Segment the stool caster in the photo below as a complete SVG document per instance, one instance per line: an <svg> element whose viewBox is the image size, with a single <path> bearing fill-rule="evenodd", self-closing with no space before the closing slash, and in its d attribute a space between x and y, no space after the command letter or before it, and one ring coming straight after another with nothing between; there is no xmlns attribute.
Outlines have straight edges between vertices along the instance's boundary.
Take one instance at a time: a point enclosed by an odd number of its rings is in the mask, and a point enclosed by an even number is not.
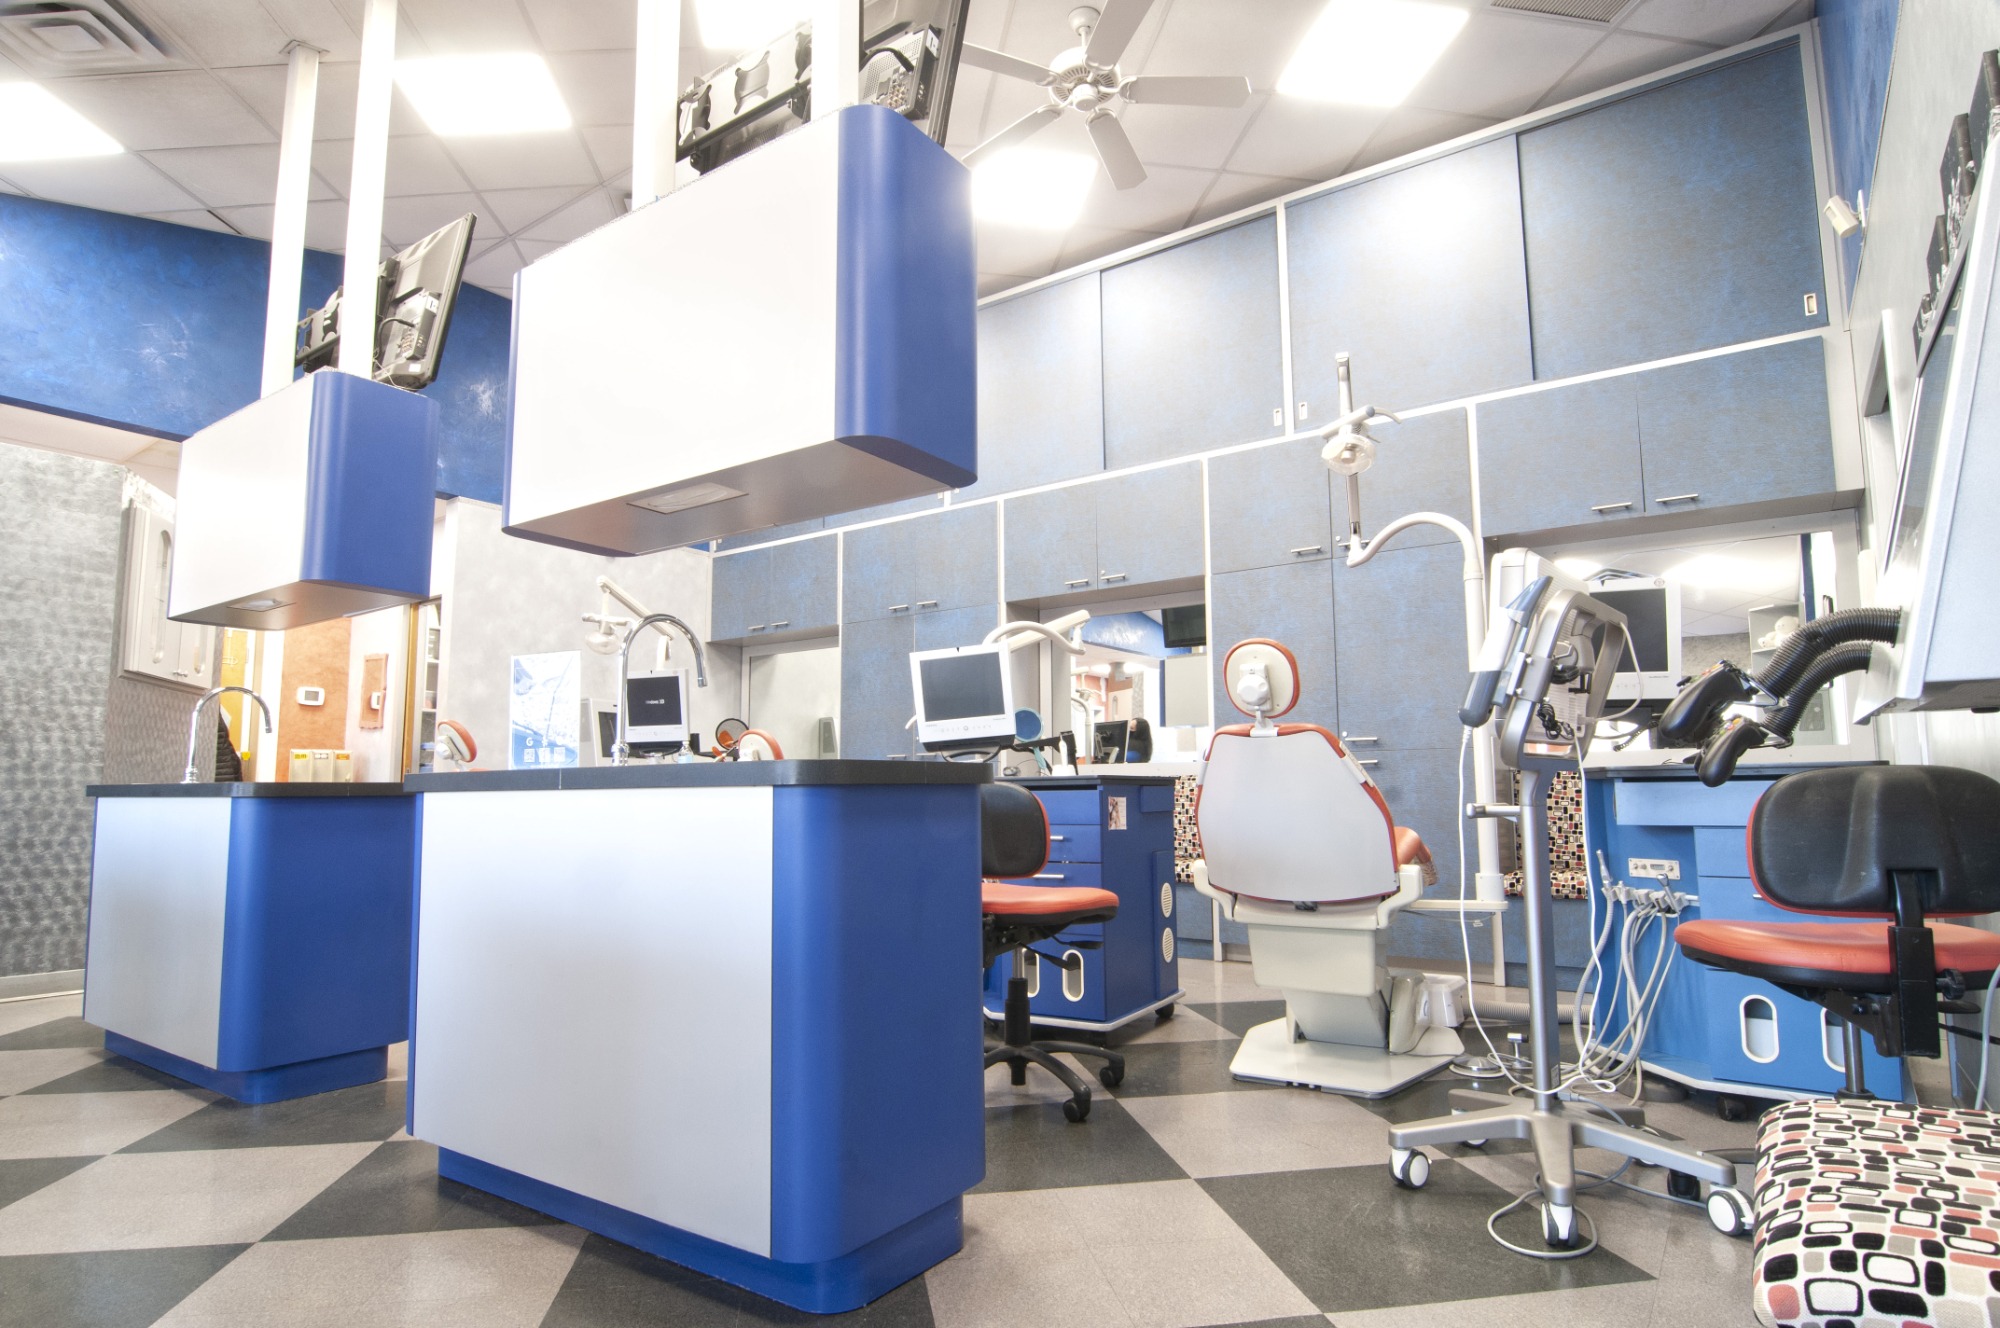
<svg viewBox="0 0 2000 1328"><path fill-rule="evenodd" d="M1063 1114L1070 1123L1083 1123L1090 1113L1091 1101L1088 1088L1078 1089L1078 1094L1062 1103Z"/></svg>
<svg viewBox="0 0 2000 1328"><path fill-rule="evenodd" d="M1719 1118L1725 1121L1738 1122L1750 1119L1755 1114L1751 1102L1743 1098L1725 1094L1717 1096L1716 1111Z"/></svg>
<svg viewBox="0 0 2000 1328"><path fill-rule="evenodd" d="M1171 1002L1156 1010L1156 1022L1165 1023L1173 1018L1176 1010L1176 1004Z"/></svg>
<svg viewBox="0 0 2000 1328"><path fill-rule="evenodd" d="M1124 1077L1124 1069L1122 1060L1099 1068L1098 1077L1106 1089L1115 1089L1121 1084Z"/></svg>
<svg viewBox="0 0 2000 1328"><path fill-rule="evenodd" d="M1392 1153L1390 1168L1392 1177L1399 1186L1410 1189L1421 1189L1426 1185L1430 1175L1430 1162L1428 1156L1416 1149L1394 1149Z"/></svg>
<svg viewBox="0 0 2000 1328"><path fill-rule="evenodd" d="M1754 1223L1751 1207L1745 1196L1732 1187L1720 1186L1711 1189L1706 1202L1706 1210L1710 1221L1717 1231L1726 1236L1740 1238L1748 1236Z"/></svg>

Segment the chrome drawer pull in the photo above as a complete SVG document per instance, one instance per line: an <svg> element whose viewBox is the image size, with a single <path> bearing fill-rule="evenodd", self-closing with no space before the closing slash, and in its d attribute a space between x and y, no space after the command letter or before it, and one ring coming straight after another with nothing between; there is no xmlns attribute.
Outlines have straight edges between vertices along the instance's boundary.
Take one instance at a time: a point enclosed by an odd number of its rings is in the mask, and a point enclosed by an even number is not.
<svg viewBox="0 0 2000 1328"><path fill-rule="evenodd" d="M1068 836L1052 834L1049 836L1050 842L1067 842Z"/></svg>
<svg viewBox="0 0 2000 1328"><path fill-rule="evenodd" d="M1088 587L1091 583L1089 578L1070 580L1063 582L1066 588Z"/></svg>
<svg viewBox="0 0 2000 1328"><path fill-rule="evenodd" d="M1107 583L1122 581L1127 578L1127 574L1121 573L1111 573L1105 572L1101 574L1101 579Z"/></svg>
<svg viewBox="0 0 2000 1328"><path fill-rule="evenodd" d="M1342 740L1348 744L1361 743L1377 743L1381 740L1376 736L1366 736L1342 734Z"/></svg>
<svg viewBox="0 0 2000 1328"><path fill-rule="evenodd" d="M1676 503L1697 501L1701 495L1697 492L1671 496L1662 497L1656 500L1661 505Z"/></svg>
<svg viewBox="0 0 2000 1328"><path fill-rule="evenodd" d="M770 625L772 629L780 629L789 626L789 620L782 620L774 622Z"/></svg>
<svg viewBox="0 0 2000 1328"><path fill-rule="evenodd" d="M916 608L935 608L939 606L939 601L935 600L922 600L917 602Z"/></svg>
<svg viewBox="0 0 2000 1328"><path fill-rule="evenodd" d="M911 605L907 604L898 604L889 606L889 612L893 613L909 611Z"/></svg>
<svg viewBox="0 0 2000 1328"><path fill-rule="evenodd" d="M1592 506L1589 510L1601 514L1630 509L1635 505L1630 501Z"/></svg>
<svg viewBox="0 0 2000 1328"><path fill-rule="evenodd" d="M765 625L761 624L752 625L747 629L751 632L755 632L765 630Z"/></svg>
<svg viewBox="0 0 2000 1328"><path fill-rule="evenodd" d="M1290 553L1296 556L1323 553L1325 548L1321 545L1317 544L1309 546L1303 546L1291 549Z"/></svg>
<svg viewBox="0 0 2000 1328"><path fill-rule="evenodd" d="M1371 767L1378 766L1381 761L1377 758L1358 759L1356 764L1362 767Z"/></svg>
<svg viewBox="0 0 2000 1328"><path fill-rule="evenodd" d="M1030 879L1041 880L1066 880L1066 875L1062 873L1041 873L1034 876Z"/></svg>

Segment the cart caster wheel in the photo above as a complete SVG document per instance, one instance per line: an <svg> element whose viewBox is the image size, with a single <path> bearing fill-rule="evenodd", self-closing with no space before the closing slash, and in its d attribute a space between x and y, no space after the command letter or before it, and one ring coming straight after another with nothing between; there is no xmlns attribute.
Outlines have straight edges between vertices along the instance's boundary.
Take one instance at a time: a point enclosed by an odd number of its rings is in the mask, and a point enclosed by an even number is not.
<svg viewBox="0 0 2000 1328"><path fill-rule="evenodd" d="M1689 1174L1676 1171L1669 1171L1667 1179L1667 1193L1674 1198L1690 1200L1700 1200L1700 1180Z"/></svg>
<svg viewBox="0 0 2000 1328"><path fill-rule="evenodd" d="M1074 1097L1063 1102L1063 1113L1068 1121L1072 1123L1083 1123L1089 1115L1090 1103L1088 1097L1078 1098Z"/></svg>
<svg viewBox="0 0 2000 1328"><path fill-rule="evenodd" d="M1576 1211L1571 1205L1543 1204L1541 1211L1544 1243L1551 1249L1566 1250L1574 1248L1578 1242Z"/></svg>
<svg viewBox="0 0 2000 1328"><path fill-rule="evenodd" d="M1726 1236L1739 1238L1749 1235L1754 1221L1749 1203L1743 1194L1731 1187L1719 1186L1711 1190L1706 1202L1706 1210L1711 1223L1717 1231Z"/></svg>
<svg viewBox="0 0 2000 1328"><path fill-rule="evenodd" d="M1426 1185L1430 1175L1430 1162L1427 1155L1416 1149L1397 1149L1392 1151L1390 1167L1392 1177L1399 1186L1410 1189L1421 1189Z"/></svg>
<svg viewBox="0 0 2000 1328"><path fill-rule="evenodd" d="M1165 1023L1174 1017L1176 1010L1175 1004L1170 1002L1156 1011L1156 1022Z"/></svg>
<svg viewBox="0 0 2000 1328"><path fill-rule="evenodd" d="M1719 1118L1725 1121L1738 1122L1750 1119L1753 1114L1752 1105L1745 1099L1729 1095L1719 1095L1716 1104L1716 1111Z"/></svg>
<svg viewBox="0 0 2000 1328"><path fill-rule="evenodd" d="M1098 1071L1098 1077L1103 1085L1108 1089L1115 1089L1122 1083L1124 1076L1124 1069L1122 1065L1107 1064Z"/></svg>

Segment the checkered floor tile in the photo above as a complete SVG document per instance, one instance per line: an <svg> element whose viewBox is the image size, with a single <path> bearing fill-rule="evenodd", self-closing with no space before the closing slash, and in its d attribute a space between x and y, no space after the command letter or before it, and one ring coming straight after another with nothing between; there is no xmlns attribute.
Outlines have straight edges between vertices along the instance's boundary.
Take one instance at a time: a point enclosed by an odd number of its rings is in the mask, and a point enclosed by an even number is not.
<svg viewBox="0 0 2000 1328"><path fill-rule="evenodd" d="M1486 1216L1533 1182L1533 1159L1518 1145L1436 1150L1431 1184L1411 1193L1389 1181L1384 1124L1446 1111L1447 1075L1377 1103L1233 1081L1227 1067L1242 1031L1283 1011L1276 994L1255 987L1247 965L1183 962L1188 997L1173 1019L1119 1032L1127 1076L1116 1091L1100 1091L1085 1125L1063 1119L1061 1089L1038 1071L1016 1087L1001 1067L988 1072L986 1180L966 1198L966 1248L922 1277L844 1319L864 1328L1010 1328L1040 1319L1132 1328L1236 1324L1408 1328L1450 1320L1454 1328L1751 1324L1749 1245L1714 1234L1699 1211L1612 1189L1585 1198L1603 1247L1584 1259L1550 1264L1506 1253L1485 1236ZM106 1053L74 996L0 1005L0 1328L269 1328L476 1325L480 1328L744 1328L814 1319L435 1175L435 1149L405 1135L402 1058L384 1083L263 1107L242 1107ZM1701 1100L1650 1109L1652 1124L1705 1146L1747 1146L1752 1126L1724 1123ZM1531 1217L1509 1236L1538 1244Z"/></svg>

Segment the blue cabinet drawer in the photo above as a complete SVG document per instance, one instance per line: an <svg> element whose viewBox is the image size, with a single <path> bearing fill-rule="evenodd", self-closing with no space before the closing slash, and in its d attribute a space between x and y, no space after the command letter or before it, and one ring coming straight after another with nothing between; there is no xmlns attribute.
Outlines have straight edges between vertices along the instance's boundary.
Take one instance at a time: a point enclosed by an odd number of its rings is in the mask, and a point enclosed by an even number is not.
<svg viewBox="0 0 2000 1328"><path fill-rule="evenodd" d="M1745 830L1740 827L1705 827L1694 830L1698 871L1702 876L1749 877L1751 873L1749 868Z"/></svg>
<svg viewBox="0 0 2000 1328"><path fill-rule="evenodd" d="M1051 826L1101 825L1098 790L1094 789L1035 790L1042 803Z"/></svg>
<svg viewBox="0 0 2000 1328"><path fill-rule="evenodd" d="M1072 863L1101 861L1101 828L1094 824L1082 825L1052 824L1050 828L1049 861Z"/></svg>
<svg viewBox="0 0 2000 1328"><path fill-rule="evenodd" d="M1103 949L1056 948L1063 942L1043 942L1040 948L1081 958L1081 966L1069 971L1036 955L1030 955L1029 982L1031 1016L1102 1022L1106 1017ZM1013 956L1011 952L1000 956L987 972L983 1005L990 1015L1002 1011L1008 982L1012 975Z"/></svg>
<svg viewBox="0 0 2000 1328"><path fill-rule="evenodd" d="M1031 878L1018 878L1010 883L1058 887L1096 887L1102 885L1102 866L1094 862L1086 863L1050 861L1042 872Z"/></svg>

